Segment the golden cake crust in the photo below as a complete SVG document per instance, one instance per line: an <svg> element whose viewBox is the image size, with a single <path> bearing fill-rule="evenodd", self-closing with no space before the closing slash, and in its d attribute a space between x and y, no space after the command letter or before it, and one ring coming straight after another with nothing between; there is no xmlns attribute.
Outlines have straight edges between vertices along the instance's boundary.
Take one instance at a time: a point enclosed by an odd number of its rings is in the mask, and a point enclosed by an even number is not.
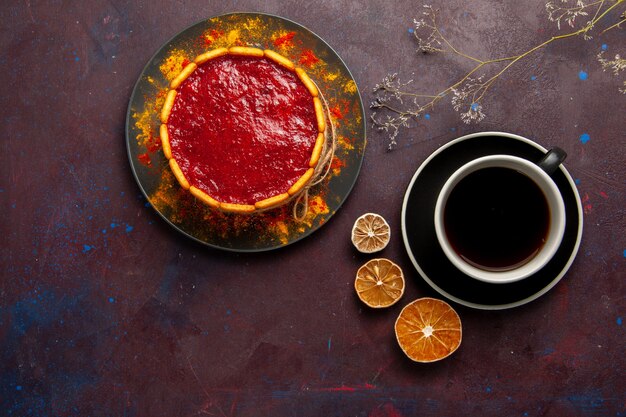
<svg viewBox="0 0 626 417"><path fill-rule="evenodd" d="M226 212L242 214L249 214L281 206L287 203L305 189L315 173L315 169L320 160L320 156L326 140L326 120L324 110L317 87L303 69L295 66L292 61L272 50L265 50L252 47L235 46L228 48L218 48L199 55L190 63L186 65L178 75L172 80L160 114L161 123L159 132L164 154L169 162L169 167L180 185L202 203L212 208ZM203 63L228 54L238 56L265 57L288 70L294 72L310 94L315 113L318 134L310 157L307 171L285 192L258 201L253 204L237 204L220 201L192 184L187 179L172 154L167 123L175 101L177 90L188 77Z"/></svg>

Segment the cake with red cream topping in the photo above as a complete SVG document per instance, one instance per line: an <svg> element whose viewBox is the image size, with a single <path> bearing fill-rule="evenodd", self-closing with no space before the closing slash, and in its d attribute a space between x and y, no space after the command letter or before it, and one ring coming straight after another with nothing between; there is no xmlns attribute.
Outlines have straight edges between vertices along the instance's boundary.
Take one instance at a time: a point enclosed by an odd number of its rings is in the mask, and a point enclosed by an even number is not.
<svg viewBox="0 0 626 417"><path fill-rule="evenodd" d="M303 191L312 178L325 142L325 118L317 88L304 71L276 52L246 47L232 47L215 49L197 57L193 63L189 63L171 84L162 109L160 134L164 153L179 184L204 203L218 210L242 213L251 213L283 205Z"/></svg>

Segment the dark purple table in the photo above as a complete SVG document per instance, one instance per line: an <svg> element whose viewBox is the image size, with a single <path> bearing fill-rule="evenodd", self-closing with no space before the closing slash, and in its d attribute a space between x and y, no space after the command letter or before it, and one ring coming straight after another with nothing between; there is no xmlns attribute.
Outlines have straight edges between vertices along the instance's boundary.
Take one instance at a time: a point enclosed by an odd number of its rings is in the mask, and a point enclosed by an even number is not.
<svg viewBox="0 0 626 417"><path fill-rule="evenodd" d="M409 30L422 5L411 2L262 2L41 2L28 0L1 5L2 172L0 189L2 245L0 295L0 414L10 416L417 416L453 415L564 416L626 416L624 340L626 242L624 218L625 96L617 91L623 79L603 71L595 57L601 50L626 55L624 31L615 30L587 41L577 37L554 43L518 63L493 86L484 104L487 118L478 125L464 125L446 100L413 128L400 132L397 151L386 153L387 139L369 129L364 162L358 181L346 203L326 225L306 239L273 253L237 254L203 247L174 231L146 203L129 169L124 136L125 113L132 88L148 58L169 38L197 20L231 11L260 11L285 16L310 28L333 46L352 71L367 106L373 88L386 73L397 72L423 92L444 88L470 66L453 56L418 56ZM417 167L435 149L461 135L483 130L509 131L570 152L566 165L576 181L583 205L585 229L578 257L563 280L542 298L521 307L492 313L455 305L465 326L461 349L444 361L422 366L408 360L396 344L392 326L401 308L416 297L439 295L422 280L406 254L400 234L400 211L404 190ZM491 57L521 52L560 32L546 17L543 3L436 1L445 33L472 55ZM388 310L371 312L358 301L352 288L355 270L370 257L358 255L348 240L353 221L367 210L381 213L392 224L392 241L382 254L403 266L408 284L403 300Z"/></svg>

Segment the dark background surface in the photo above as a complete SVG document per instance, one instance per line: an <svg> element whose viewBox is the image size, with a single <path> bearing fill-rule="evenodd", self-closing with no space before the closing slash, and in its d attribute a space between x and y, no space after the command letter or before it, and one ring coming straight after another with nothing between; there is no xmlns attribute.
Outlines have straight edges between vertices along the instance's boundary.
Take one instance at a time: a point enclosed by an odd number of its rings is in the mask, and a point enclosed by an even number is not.
<svg viewBox="0 0 626 417"><path fill-rule="evenodd" d="M235 10L275 13L303 24L327 41L349 65L367 107L373 86L390 71L415 80L414 89L429 93L443 89L471 67L454 56L419 56L408 30L422 11L419 2L296 1L80 2L3 1L0 11L0 102L2 110L1 219L0 344L0 414L14 416L318 416L508 415L513 416L626 416L624 373L624 287L626 247L624 228L625 96L617 91L622 79L602 70L595 57L600 50L626 55L624 31L612 31L588 41L576 37L556 42L518 63L495 84L483 104L487 118L478 125L464 125L446 100L414 127L399 134L397 151L386 152L387 139L368 128L368 142L361 174L350 197L328 224L304 240L273 253L237 254L206 248L173 231L145 202L128 166L124 135L125 112L133 85L152 53L180 30L204 18ZM408 259L400 235L400 210L404 191L417 167L432 151L460 135L483 130L505 130L569 151L566 165L576 182L583 203L585 231L578 256L565 278L541 299L515 309L488 313L455 305L463 321L464 335L460 349L445 361L427 365L410 363L396 344L392 326L401 308L414 298L437 295L419 276ZM543 2L454 1L436 2L447 36L467 53L487 58L519 53L560 32L547 20ZM369 311L357 299L352 288L355 270L370 257L358 255L348 240L353 221L367 210L380 213L392 224L392 241L382 254L403 266L408 284L403 300L387 311Z"/></svg>

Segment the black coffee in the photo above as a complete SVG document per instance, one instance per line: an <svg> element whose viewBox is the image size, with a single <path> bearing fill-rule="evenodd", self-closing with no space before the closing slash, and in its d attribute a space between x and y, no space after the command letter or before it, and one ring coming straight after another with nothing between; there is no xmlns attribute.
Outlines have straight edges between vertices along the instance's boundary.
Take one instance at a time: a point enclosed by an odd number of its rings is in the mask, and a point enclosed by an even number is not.
<svg viewBox="0 0 626 417"><path fill-rule="evenodd" d="M444 210L444 226L447 237L454 250L467 262L483 270L502 271L513 269L527 262L534 257L544 244L550 224L550 213L546 199L539 187L527 176L513 169L495 167L481 169L466 176L452 190Z"/></svg>

